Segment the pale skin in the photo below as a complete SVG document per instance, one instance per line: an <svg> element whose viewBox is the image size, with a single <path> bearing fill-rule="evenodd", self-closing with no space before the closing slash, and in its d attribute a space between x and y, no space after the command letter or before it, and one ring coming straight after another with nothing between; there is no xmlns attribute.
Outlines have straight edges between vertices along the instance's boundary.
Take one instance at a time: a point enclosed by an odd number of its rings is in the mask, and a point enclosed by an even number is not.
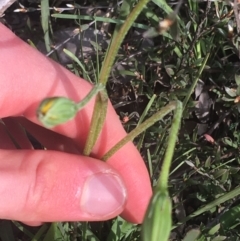
<svg viewBox="0 0 240 241"><path fill-rule="evenodd" d="M0 218L18 220L34 226L49 221L81 221L106 220L121 214L122 217L131 222L138 223L142 222L146 208L152 193L148 172L139 153L132 143L128 143L105 163L99 160L110 148L126 135L124 130L113 108L109 102L106 120L103 130L90 158L81 155L89 128L94 102L94 97L77 115L75 119L56 127L51 131L42 127L36 116L36 111L40 102L46 97L63 96L79 101L91 90L92 86L84 80L77 77L64 68L44 56L22 41L4 26L0 24L0 88L1 92L0 99L0 118L15 116L3 120L8 129L20 144L21 149L17 149L6 133L5 125L0 124ZM47 147L48 151L34 150L23 131L20 125L25 127L43 145Z"/></svg>

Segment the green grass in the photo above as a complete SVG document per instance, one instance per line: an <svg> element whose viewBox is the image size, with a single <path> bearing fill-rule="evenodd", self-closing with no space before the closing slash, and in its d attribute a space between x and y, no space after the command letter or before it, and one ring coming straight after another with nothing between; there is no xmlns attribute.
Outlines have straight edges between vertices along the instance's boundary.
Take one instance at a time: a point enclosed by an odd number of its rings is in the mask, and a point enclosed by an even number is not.
<svg viewBox="0 0 240 241"><path fill-rule="evenodd" d="M119 116L129 117L129 121L122 121L128 133L145 120L153 115L172 100L180 99L183 103L184 107L182 123L174 153L169 181L169 190L172 201L172 216L173 224L170 240L196 240L200 241L217 240L240 240L239 222L240 206L238 185L240 180L239 167L240 162L239 149L240 138L238 105L227 91L225 87L237 89L238 85L235 75L239 73L239 57L237 30L237 24L234 14L230 14L232 7L223 1L207 2L185 1L176 16L177 23L168 30L150 40L154 43L154 47L141 47L140 42L145 40L141 37L143 32L152 27L158 27L158 21L165 19L174 7L161 1L154 0L148 3L131 28L119 50L115 64L111 71L107 87L109 96ZM25 240L109 240L140 240L141 226L130 224L118 217L107 222L87 223L83 222L46 224L38 228L27 227L17 222L2 221L0 225L0 239L3 241L20 239ZM104 23L110 23L108 33L111 39L114 30L115 24L119 25L131 10L136 1L129 1L131 5L117 6L117 1L113 4L115 8L111 18L91 16L85 13L79 13L79 9L69 12L58 13L51 11L51 17L49 22L48 9L48 1L42 1L43 18L36 29L27 29L40 33L49 47L51 31L70 26L82 25L96 19L95 29ZM172 113L149 128L135 139L135 143L145 160L150 173L153 187L156 186L167 145L168 136L173 117ZM97 55L90 58L86 61L79 59L80 63L69 64L68 68L76 74L85 78L92 82L97 82L106 52L96 45ZM200 88L197 82L200 78L204 83L203 92L212 102L210 113L205 119L195 110L196 100L196 88ZM213 138L214 142L208 141L203 135L199 135L200 131L205 123L207 129L203 133ZM129 63L125 70L116 69L116 66L124 62ZM141 32L137 39L133 34L134 29ZM234 29L233 33L228 32L228 24L232 25ZM108 6L108 1L101 1L102 6ZM41 26L48 34L42 35ZM28 24L32 21L31 15L28 15ZM204 111L202 106L199 111Z"/></svg>

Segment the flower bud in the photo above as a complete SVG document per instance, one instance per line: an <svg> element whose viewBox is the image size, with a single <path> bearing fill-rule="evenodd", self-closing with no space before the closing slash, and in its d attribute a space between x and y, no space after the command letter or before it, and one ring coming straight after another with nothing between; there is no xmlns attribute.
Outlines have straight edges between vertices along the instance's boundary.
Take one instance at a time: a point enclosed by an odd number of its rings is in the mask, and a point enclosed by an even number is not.
<svg viewBox="0 0 240 241"><path fill-rule="evenodd" d="M48 128L52 128L56 126L57 125L64 123L74 118L78 110L77 109L76 103L69 99L64 97L53 97L51 98L47 98L42 101L37 111L37 116L40 121L44 126Z"/></svg>
<svg viewBox="0 0 240 241"><path fill-rule="evenodd" d="M157 191L153 196L149 204L148 209L146 213L142 227L142 240L145 241L168 241L169 239L170 234L172 225L172 220L171 213L172 205L171 200L167 192Z"/></svg>

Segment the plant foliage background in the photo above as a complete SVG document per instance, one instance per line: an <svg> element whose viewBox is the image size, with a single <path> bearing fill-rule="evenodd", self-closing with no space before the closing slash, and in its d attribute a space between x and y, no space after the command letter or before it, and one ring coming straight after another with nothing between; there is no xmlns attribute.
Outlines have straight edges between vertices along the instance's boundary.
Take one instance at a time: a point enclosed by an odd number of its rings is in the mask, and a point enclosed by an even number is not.
<svg viewBox="0 0 240 241"><path fill-rule="evenodd" d="M238 1L171 1L151 0L146 6L130 30L118 52L117 60L112 69L107 88L109 97L127 132L133 129L143 120L155 113L171 100L178 99L184 102L185 106L181 129L176 147L170 178L170 192L173 202L173 228L170 240L240 240L239 220L240 212L239 187L240 175L239 171L240 161L239 148L240 138L239 125L240 97L239 44L240 22ZM123 21L119 6L126 4L126 13L130 11L137 1L133 0L125 1L94 1L88 0L79 2L69 1L52 1L42 0L41 3L45 10L39 8L40 1L35 0L19 0L8 9L1 21L23 39L46 53L50 50L50 44L57 46L73 34L73 29L81 26L87 28L74 38L80 48L77 54L80 64L68 58L65 62L61 56L65 55L60 48L51 56L78 75L93 83L97 80L104 57L116 23ZM18 222L1 220L0 225L0 237L2 241L15 240L140 240L140 227L126 222L119 217L106 222L88 223L83 222L46 224L36 228L26 226ZM154 187L158 178L171 124L172 116L170 115L147 130L136 139L135 143L145 160ZM41 21L50 8L50 36L44 38L42 29L49 23ZM97 40L93 39L88 47L84 42L84 33L100 30ZM167 22L169 29L163 28Z"/></svg>

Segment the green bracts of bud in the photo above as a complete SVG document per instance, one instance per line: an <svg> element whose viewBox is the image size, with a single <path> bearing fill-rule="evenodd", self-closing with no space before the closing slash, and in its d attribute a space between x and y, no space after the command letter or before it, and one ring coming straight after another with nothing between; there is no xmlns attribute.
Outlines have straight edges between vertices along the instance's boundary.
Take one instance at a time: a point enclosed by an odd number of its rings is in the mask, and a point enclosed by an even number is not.
<svg viewBox="0 0 240 241"><path fill-rule="evenodd" d="M51 97L53 98L48 98L43 100L39 106L38 110L37 111L37 116L40 121L44 126L48 128L52 128L56 126L57 125L67 122L69 120L73 119L77 113L78 109L76 103L73 101L67 98L63 97Z"/></svg>
<svg viewBox="0 0 240 241"><path fill-rule="evenodd" d="M167 192L166 192L159 191L155 192L149 204L148 209L145 215L144 221L142 227L142 240L145 241L168 241L170 235L172 224L172 219L171 215L172 209L172 203L170 198Z"/></svg>

